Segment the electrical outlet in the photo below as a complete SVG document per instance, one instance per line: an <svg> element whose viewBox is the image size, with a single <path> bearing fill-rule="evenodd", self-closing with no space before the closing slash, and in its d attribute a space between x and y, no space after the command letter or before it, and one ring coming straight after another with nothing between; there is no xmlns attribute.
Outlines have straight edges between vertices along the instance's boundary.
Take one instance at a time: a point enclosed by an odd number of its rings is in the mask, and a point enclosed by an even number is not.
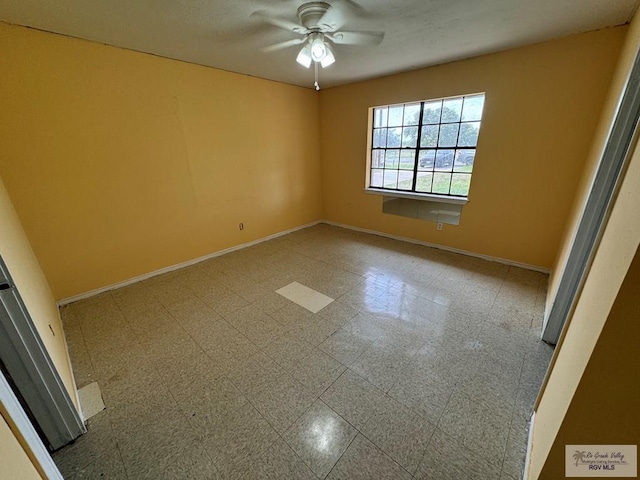
<svg viewBox="0 0 640 480"><path fill-rule="evenodd" d="M443 228L443 223L438 222L437 225L437 230L441 231Z"/></svg>
<svg viewBox="0 0 640 480"><path fill-rule="evenodd" d="M241 232L244 228L244 227L243 223L240 223L239 226L239 230L241 230Z"/></svg>

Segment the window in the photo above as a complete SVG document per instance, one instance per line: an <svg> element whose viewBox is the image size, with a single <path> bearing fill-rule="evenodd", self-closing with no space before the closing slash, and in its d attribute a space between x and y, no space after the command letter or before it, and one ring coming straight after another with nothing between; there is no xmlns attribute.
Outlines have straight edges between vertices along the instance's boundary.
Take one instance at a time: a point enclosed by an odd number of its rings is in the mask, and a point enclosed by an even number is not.
<svg viewBox="0 0 640 480"><path fill-rule="evenodd" d="M370 171L368 188L402 192L466 198L469 191L484 102L484 94L469 95L373 108L370 153Z"/></svg>

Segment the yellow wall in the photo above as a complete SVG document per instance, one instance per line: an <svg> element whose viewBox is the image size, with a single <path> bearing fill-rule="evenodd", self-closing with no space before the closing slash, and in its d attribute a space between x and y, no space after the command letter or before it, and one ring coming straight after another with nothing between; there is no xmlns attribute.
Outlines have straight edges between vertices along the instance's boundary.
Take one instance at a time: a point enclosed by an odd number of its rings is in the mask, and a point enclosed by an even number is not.
<svg viewBox="0 0 640 480"><path fill-rule="evenodd" d="M564 418L539 478L553 480L564 477L565 468L565 445L637 445L640 441L640 384L637 380L637 373L640 368L640 354L638 347L640 336L640 250L638 250L629 269L582 377Z"/></svg>
<svg viewBox="0 0 640 480"><path fill-rule="evenodd" d="M547 268L552 266L613 68L626 28L618 27L546 43L316 93L304 89L8 25L0 24L0 101L3 107L0 111L0 173L57 300L79 294L323 218L334 221ZM363 194L367 107L376 105L479 91L488 93L469 205L464 208L461 225L437 231L432 223L381 214L382 197Z"/></svg>
<svg viewBox="0 0 640 480"><path fill-rule="evenodd" d="M557 450L561 446L556 441L561 442L576 429L576 417L571 415L584 408L585 401L594 410L601 408L598 397L589 398L584 396L593 378L593 373L607 365L635 372L626 381L637 382L638 358L634 355L637 351L637 332L625 323L631 320L637 323L637 317L622 320L618 309L612 313L612 307L621 294L625 306L629 298L620 288L640 243L640 216L637 209L640 204L640 149L636 146L602 238L575 309L559 345L553 369L536 410L530 465L529 478L537 479L545 467L545 462L550 462L545 478L554 478L552 473L557 469ZM593 153L601 149L604 136L612 121L613 106L618 102L622 87L640 45L640 17L636 16L628 32L599 130L594 140ZM623 324L624 335L614 347L609 334L600 337L609 317L614 325L608 330L615 331ZM585 188L575 203L577 210L571 217L578 218L588 192ZM577 390L593 354L595 368L584 379L584 390ZM599 436L616 437L617 427L613 423L609 432L598 431ZM610 398L623 406L633 398L617 397L614 392ZM626 360L632 363L614 364L615 356L623 354L630 356ZM626 383L619 387L628 394L637 393L633 385ZM580 422L585 436L593 434L586 419ZM571 240L573 233L569 231L563 240L565 247ZM593 171L588 170L583 184L588 184ZM579 410L573 410L564 423L570 404ZM637 289L631 300L638 302ZM631 285L637 273L631 271ZM557 276L562 267L560 257ZM624 430L620 430L619 437L623 438Z"/></svg>
<svg viewBox="0 0 640 480"><path fill-rule="evenodd" d="M73 401L77 404L77 399L74 379L71 372L68 353L62 330L62 325L54 297L52 293L24 231L0 177L0 252L6 264L44 344Z"/></svg>
<svg viewBox="0 0 640 480"><path fill-rule="evenodd" d="M331 221L379 231L545 268L552 267L579 180L627 27L616 27L499 53L327 90L321 92L321 123L323 194L325 218ZM444 225L444 231L437 231L434 223L381 214L382 197L364 193L368 107L486 91L486 102L468 205L464 207L460 227Z"/></svg>
<svg viewBox="0 0 640 480"><path fill-rule="evenodd" d="M42 478L38 473L34 466L2 415L0 415L0 479L38 480Z"/></svg>
<svg viewBox="0 0 640 480"><path fill-rule="evenodd" d="M321 219L322 215L319 154L319 100L314 91L0 23L0 146L0 173L56 298L62 299Z"/></svg>
<svg viewBox="0 0 640 480"><path fill-rule="evenodd" d="M549 280L549 287L547 292L546 311L549 311L557 293L558 288L583 210L586 203L593 179L604 149L619 100L640 43L640 32L636 21L628 31L625 40L625 45L619 56L617 66L608 92L603 111L593 138L585 166L580 179L569 217L566 225Z"/></svg>

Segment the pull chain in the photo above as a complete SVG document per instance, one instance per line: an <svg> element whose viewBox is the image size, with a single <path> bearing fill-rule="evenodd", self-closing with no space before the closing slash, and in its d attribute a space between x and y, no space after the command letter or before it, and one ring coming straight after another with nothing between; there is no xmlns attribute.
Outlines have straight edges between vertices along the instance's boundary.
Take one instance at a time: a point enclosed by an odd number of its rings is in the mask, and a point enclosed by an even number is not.
<svg viewBox="0 0 640 480"><path fill-rule="evenodd" d="M316 91L319 91L320 89L318 81L318 62L315 62L314 60L315 74L315 79L314 86Z"/></svg>

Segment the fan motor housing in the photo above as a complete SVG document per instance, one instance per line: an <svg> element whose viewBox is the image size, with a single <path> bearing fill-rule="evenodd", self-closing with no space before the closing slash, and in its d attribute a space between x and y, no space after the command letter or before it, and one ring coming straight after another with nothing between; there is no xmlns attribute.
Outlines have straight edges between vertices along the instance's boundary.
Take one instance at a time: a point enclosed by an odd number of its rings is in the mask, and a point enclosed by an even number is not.
<svg viewBox="0 0 640 480"><path fill-rule="evenodd" d="M300 6L297 11L298 16L302 25L310 30L319 30L323 27L318 23L331 6L331 5L325 2L309 2Z"/></svg>

